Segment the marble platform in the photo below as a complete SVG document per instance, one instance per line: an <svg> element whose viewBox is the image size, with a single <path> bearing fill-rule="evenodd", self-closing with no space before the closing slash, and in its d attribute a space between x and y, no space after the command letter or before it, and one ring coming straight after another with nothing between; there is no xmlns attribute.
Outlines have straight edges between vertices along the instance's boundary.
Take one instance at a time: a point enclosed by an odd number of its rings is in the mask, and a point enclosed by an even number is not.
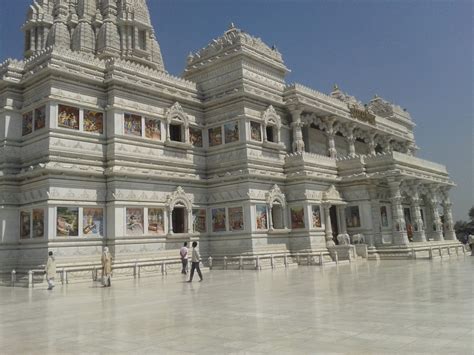
<svg viewBox="0 0 474 355"><path fill-rule="evenodd" d="M112 288L102 288L95 283L60 286L50 292L43 288L28 289L0 287L0 354L126 353L131 354L318 354L340 353L363 354L410 354L415 353L472 354L474 350L473 285L474 257L460 256L447 259L370 261L323 268L311 266L263 271L205 271L203 282L186 283L180 275L113 282Z"/></svg>

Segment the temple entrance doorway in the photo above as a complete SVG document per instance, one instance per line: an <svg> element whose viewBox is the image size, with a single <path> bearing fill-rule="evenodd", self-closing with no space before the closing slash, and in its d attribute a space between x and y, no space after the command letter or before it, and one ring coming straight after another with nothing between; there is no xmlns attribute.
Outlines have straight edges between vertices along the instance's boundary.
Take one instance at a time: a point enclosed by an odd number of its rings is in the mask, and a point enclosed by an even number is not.
<svg viewBox="0 0 474 355"><path fill-rule="evenodd" d="M172 212L172 228L174 233L185 233L186 217L186 211L184 207L175 207Z"/></svg>
<svg viewBox="0 0 474 355"><path fill-rule="evenodd" d="M339 228L338 224L337 211L336 206L332 205L329 210L330 212L331 226L332 230L333 240L336 245L338 244L337 237L337 236L339 233Z"/></svg>
<svg viewBox="0 0 474 355"><path fill-rule="evenodd" d="M284 218L282 205L278 204L274 204L271 209L273 226L274 229L283 229L284 227L284 223L283 218Z"/></svg>

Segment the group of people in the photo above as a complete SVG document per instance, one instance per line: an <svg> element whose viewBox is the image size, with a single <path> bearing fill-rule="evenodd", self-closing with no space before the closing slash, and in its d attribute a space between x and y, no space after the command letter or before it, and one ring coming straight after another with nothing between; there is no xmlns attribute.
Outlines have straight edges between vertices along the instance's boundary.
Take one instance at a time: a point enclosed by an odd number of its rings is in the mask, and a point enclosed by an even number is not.
<svg viewBox="0 0 474 355"><path fill-rule="evenodd" d="M103 287L111 287L112 267L112 263L113 259L108 247L105 247L101 257L102 273L102 283ZM48 285L48 290L52 290L55 286L54 282L56 274L56 262L52 251L49 251L48 259L44 271ZM201 259L200 255L196 247L198 244L195 240L192 244L191 264L191 273L188 282L192 282L195 270L197 271L201 282L203 279L202 274L199 266ZM188 257L188 253L187 242L184 242L183 246L180 250L180 255L182 266L182 274L187 275Z"/></svg>
<svg viewBox="0 0 474 355"><path fill-rule="evenodd" d="M191 258L191 270L190 277L188 282L192 282L195 270L197 272L201 282L203 279L202 274L200 268L200 262L201 260L200 255L196 247L198 243L195 240L192 244L193 248ZM187 274L188 258L188 253L187 242L184 242L183 246L180 250L180 256L182 264L182 269L181 273L185 275Z"/></svg>

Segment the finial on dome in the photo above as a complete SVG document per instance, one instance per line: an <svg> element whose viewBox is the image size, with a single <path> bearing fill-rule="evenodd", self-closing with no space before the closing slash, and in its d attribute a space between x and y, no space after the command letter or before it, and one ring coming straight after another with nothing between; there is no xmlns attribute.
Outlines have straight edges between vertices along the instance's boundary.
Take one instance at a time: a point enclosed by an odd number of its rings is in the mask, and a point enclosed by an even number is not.
<svg viewBox="0 0 474 355"><path fill-rule="evenodd" d="M375 99L379 98L378 94L375 94L374 96L374 100Z"/></svg>
<svg viewBox="0 0 474 355"><path fill-rule="evenodd" d="M236 29L235 25L232 21L229 26L228 30L231 30Z"/></svg>
<svg viewBox="0 0 474 355"><path fill-rule="evenodd" d="M339 88L337 84L334 84L333 87L334 92L335 91L339 90Z"/></svg>

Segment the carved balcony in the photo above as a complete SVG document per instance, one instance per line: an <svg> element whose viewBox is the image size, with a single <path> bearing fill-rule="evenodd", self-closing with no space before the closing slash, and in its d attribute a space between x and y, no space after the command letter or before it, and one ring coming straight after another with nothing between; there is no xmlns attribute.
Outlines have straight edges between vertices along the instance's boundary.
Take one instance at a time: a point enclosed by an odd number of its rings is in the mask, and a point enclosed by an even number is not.
<svg viewBox="0 0 474 355"><path fill-rule="evenodd" d="M313 178L321 180L322 179L334 181L337 179L337 171L336 160L332 158L312 153L302 152L297 153L291 153L285 156L285 172L289 179L301 179L310 180Z"/></svg>

